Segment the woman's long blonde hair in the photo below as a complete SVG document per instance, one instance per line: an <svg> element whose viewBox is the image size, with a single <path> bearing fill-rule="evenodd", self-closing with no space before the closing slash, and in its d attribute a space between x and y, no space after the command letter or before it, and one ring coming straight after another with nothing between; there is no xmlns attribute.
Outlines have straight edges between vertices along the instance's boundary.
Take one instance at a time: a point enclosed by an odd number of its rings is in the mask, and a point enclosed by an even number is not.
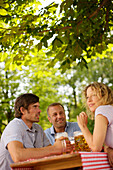
<svg viewBox="0 0 113 170"><path fill-rule="evenodd" d="M85 102L84 103L87 110L87 113L92 116L94 117L94 113L91 112L87 106L87 101L86 103L87 95L87 90L90 86L91 88L91 89L95 91L97 94L97 95L100 99L99 103L101 104L99 105L113 105L113 90L112 90L106 85L102 83L96 82L94 82L85 87L84 92L83 90L83 95L85 99Z"/></svg>

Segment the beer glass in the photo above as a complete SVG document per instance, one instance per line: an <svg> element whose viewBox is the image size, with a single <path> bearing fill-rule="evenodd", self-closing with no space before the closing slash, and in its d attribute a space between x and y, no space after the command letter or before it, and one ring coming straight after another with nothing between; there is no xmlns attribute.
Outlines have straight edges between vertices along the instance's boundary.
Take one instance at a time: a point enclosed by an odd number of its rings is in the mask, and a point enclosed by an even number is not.
<svg viewBox="0 0 113 170"><path fill-rule="evenodd" d="M75 150L78 151L85 151L90 152L91 150L88 145L81 131L76 131L75 133L74 131L73 137L74 135L75 145Z"/></svg>
<svg viewBox="0 0 113 170"><path fill-rule="evenodd" d="M67 138L68 141L68 136L67 132L59 132L61 133L56 133L55 136L55 142L58 138L62 137L62 136ZM67 153L65 152L66 146L66 141L65 140L67 139L63 140L62 139L63 150L64 148L63 154Z"/></svg>

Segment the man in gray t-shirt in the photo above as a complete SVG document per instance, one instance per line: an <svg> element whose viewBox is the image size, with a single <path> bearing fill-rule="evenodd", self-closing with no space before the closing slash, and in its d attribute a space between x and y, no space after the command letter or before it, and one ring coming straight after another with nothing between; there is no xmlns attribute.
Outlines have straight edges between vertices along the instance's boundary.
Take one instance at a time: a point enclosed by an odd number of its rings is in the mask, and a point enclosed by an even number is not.
<svg viewBox="0 0 113 170"><path fill-rule="evenodd" d="M79 127L77 122L66 122L66 117L64 108L62 104L60 103L53 103L49 105L47 109L47 113L49 122L52 123L52 126L44 131L49 140L52 145L54 144L55 140L55 133L62 132L67 132L69 137L72 137L73 136L73 132L77 131L81 131Z"/></svg>
<svg viewBox="0 0 113 170"><path fill-rule="evenodd" d="M39 116L41 111L39 107L39 97L35 95L30 93L26 93L18 97L15 102L15 117L6 127L1 137L0 146L0 170L11 170L10 165L11 163L16 162L24 161L28 159L42 158L42 157L59 154L62 154L64 149L65 149L65 151L73 150L72 149L71 145L64 146L61 139L56 142L55 142L54 146L51 146L49 141L40 125L36 123L39 122Z"/></svg>

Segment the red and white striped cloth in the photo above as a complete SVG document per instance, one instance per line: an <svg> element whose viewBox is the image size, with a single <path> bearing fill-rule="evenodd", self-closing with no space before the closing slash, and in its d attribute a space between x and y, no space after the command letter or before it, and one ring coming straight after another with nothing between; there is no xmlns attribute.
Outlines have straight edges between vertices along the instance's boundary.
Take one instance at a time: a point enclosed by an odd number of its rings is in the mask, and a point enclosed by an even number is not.
<svg viewBox="0 0 113 170"><path fill-rule="evenodd" d="M113 168L111 168L108 160L107 153L103 152L79 152L81 156L82 166L83 166L83 170L101 170L99 169L104 170L113 170Z"/></svg>

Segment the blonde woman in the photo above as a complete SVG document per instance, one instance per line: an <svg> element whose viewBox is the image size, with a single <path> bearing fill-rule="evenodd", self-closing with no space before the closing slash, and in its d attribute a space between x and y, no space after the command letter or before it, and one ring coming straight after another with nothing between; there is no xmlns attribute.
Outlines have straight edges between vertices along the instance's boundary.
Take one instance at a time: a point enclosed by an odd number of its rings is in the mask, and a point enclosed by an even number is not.
<svg viewBox="0 0 113 170"><path fill-rule="evenodd" d="M93 136L90 132L87 126L88 117L86 113L85 112L81 112L77 118L78 124L88 144L92 151L96 152L100 152L102 149L103 144L106 144L108 147L113 148L113 92L109 87L102 83L94 82L86 87L84 91L85 101L86 99L86 105L87 111L90 111L92 115L95 119L95 123L94 127Z"/></svg>

